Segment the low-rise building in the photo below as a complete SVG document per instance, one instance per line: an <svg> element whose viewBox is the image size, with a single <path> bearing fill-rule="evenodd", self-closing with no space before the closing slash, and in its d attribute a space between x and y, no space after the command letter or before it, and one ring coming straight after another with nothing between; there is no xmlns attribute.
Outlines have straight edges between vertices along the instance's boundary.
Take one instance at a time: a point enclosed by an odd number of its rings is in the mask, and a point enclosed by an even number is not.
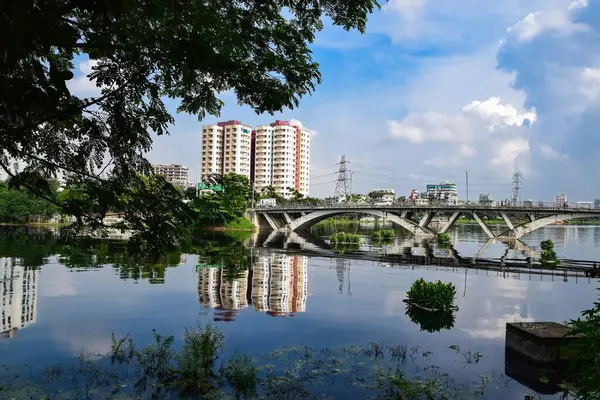
<svg viewBox="0 0 600 400"><path fill-rule="evenodd" d="M592 209L593 207L593 202L589 201L579 201L576 203L576 207L579 209Z"/></svg>
<svg viewBox="0 0 600 400"><path fill-rule="evenodd" d="M594 209L600 209L600 198L599 200L598 198L594 200Z"/></svg>
<svg viewBox="0 0 600 400"><path fill-rule="evenodd" d="M189 168L185 166L177 164L153 164L152 167L155 174L164 176L166 180L176 186L185 187L189 186L188 174L189 176Z"/></svg>
<svg viewBox="0 0 600 400"><path fill-rule="evenodd" d="M395 202L396 198L394 190L390 189L374 189L369 194L370 199L376 204L381 205L390 205Z"/></svg>
<svg viewBox="0 0 600 400"><path fill-rule="evenodd" d="M567 197L565 193L560 193L555 197L554 202L554 207L557 208L565 208L568 204L568 202Z"/></svg>
<svg viewBox="0 0 600 400"><path fill-rule="evenodd" d="M427 197L430 201L434 201L446 203L451 204L456 204L458 199L457 190L457 184L445 181L438 184L430 184L426 185L426 189Z"/></svg>
<svg viewBox="0 0 600 400"><path fill-rule="evenodd" d="M479 203L484 205L488 205L492 203L493 203L493 199L491 193L480 193L479 196Z"/></svg>

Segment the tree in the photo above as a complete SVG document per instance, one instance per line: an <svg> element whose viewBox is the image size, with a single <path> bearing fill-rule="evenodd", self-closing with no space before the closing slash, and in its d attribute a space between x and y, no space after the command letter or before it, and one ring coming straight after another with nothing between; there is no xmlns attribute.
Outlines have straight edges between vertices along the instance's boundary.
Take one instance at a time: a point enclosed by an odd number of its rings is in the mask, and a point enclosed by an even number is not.
<svg viewBox="0 0 600 400"><path fill-rule="evenodd" d="M212 182L223 187L223 191L217 191L205 193L194 201L193 205L201 220L211 220L213 224L220 223L226 223L232 220L243 216L249 204L252 194L253 189L247 177L239 174L230 173L224 176L217 175L212 178Z"/></svg>
<svg viewBox="0 0 600 400"><path fill-rule="evenodd" d="M375 0L325 0L310 2L298 0L244 0L238 1L206 0L25 0L8 2L0 15L1 58L0 67L0 168L12 178L21 174L9 167L15 159L28 166L20 173L40 172L51 178L63 173L68 185L76 185L86 192L89 204L77 203L78 207L70 207L80 222L91 222L96 229L101 225L102 212L121 207L123 195L138 207L125 215L129 226L138 228L135 213L160 214L165 203L146 187L155 183L142 180L139 175L151 175L151 168L144 155L152 146L152 134L167 135L174 120L162 100L166 98L180 99L177 111L197 115L200 121L208 114L219 115L223 103L218 94L230 90L234 91L240 104L248 105L259 114L297 107L302 97L312 93L321 78L309 46L322 26L322 16L329 16L335 25L364 32L368 15L380 6ZM90 97L76 96L66 83L72 80L75 56L88 56L92 67L91 77L101 93ZM41 181L23 179L22 184L38 196L62 206L46 194ZM158 242L174 244L178 238L174 236Z"/></svg>

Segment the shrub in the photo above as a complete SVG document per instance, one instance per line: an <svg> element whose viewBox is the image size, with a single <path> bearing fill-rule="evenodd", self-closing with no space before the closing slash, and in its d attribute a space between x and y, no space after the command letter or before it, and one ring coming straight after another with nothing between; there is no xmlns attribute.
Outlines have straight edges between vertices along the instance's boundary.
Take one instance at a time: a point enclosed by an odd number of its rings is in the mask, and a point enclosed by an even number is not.
<svg viewBox="0 0 600 400"><path fill-rule="evenodd" d="M451 239L449 235L445 233L438 233L437 236L437 241L438 245L442 248L450 248L452 244Z"/></svg>
<svg viewBox="0 0 600 400"><path fill-rule="evenodd" d="M552 240L541 241L540 246L542 250L540 262L543 269L555 269L560 263L557 257Z"/></svg>
<svg viewBox="0 0 600 400"><path fill-rule="evenodd" d="M445 283L439 280L436 282L426 282L421 278L414 282L407 294L407 302L410 304L417 305L433 311L450 311L456 309L454 305L454 301L456 294L456 289L452 283Z"/></svg>
<svg viewBox="0 0 600 400"><path fill-rule="evenodd" d="M332 244L359 244L361 241L361 236L357 234L343 232L339 232L330 236L330 240Z"/></svg>

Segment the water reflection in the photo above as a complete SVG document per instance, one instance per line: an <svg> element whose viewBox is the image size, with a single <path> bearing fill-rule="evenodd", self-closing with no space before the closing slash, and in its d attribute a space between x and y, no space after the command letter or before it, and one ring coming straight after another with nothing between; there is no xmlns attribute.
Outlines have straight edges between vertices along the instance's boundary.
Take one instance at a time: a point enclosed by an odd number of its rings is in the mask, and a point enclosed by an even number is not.
<svg viewBox="0 0 600 400"><path fill-rule="evenodd" d="M0 337L14 337L18 329L22 329L35 323L37 316L37 296L38 270L27 268L20 264L14 258L6 258L4 257L0 259L0 280L1 284L0 289L2 293L1 316L1 324Z"/></svg>
<svg viewBox="0 0 600 400"><path fill-rule="evenodd" d="M198 269L198 294L200 303L209 308L216 309L213 321L234 321L239 311L253 304L255 311L266 312L267 315L283 317L306 311L307 291L307 270L308 258L304 256L279 253L257 256L250 270L241 270L233 276L227 269L217 266L210 266Z"/></svg>

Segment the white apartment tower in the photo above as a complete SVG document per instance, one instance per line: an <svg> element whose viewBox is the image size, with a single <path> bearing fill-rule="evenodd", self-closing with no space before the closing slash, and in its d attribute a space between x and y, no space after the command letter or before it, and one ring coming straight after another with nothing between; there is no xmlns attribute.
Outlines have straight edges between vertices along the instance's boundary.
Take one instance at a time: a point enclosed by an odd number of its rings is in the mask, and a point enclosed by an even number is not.
<svg viewBox="0 0 600 400"><path fill-rule="evenodd" d="M247 176L255 185L256 190L260 193L264 187L273 186L277 194L287 198L291 195L292 190L296 190L305 196L309 195L310 146L311 131L299 125L285 121L278 120L268 125L260 125L253 131L247 126L238 121L233 120L203 127L202 136L202 164L201 173L203 181L212 174L222 174L235 173Z"/></svg>
<svg viewBox="0 0 600 400"><path fill-rule="evenodd" d="M296 190L305 196L309 195L310 142L311 134L309 130L297 125L293 125L286 121L278 120L271 124L258 126L254 133L254 169L253 180L259 193L264 187L273 186L276 193L286 198L290 196L292 190Z"/></svg>
<svg viewBox="0 0 600 400"><path fill-rule="evenodd" d="M250 180L251 160L251 141L252 131L251 127L243 124L239 121L231 120L212 125L204 125L202 133L202 159L201 174L203 181L212 174L216 174L225 175L229 173L234 173L248 177Z"/></svg>

